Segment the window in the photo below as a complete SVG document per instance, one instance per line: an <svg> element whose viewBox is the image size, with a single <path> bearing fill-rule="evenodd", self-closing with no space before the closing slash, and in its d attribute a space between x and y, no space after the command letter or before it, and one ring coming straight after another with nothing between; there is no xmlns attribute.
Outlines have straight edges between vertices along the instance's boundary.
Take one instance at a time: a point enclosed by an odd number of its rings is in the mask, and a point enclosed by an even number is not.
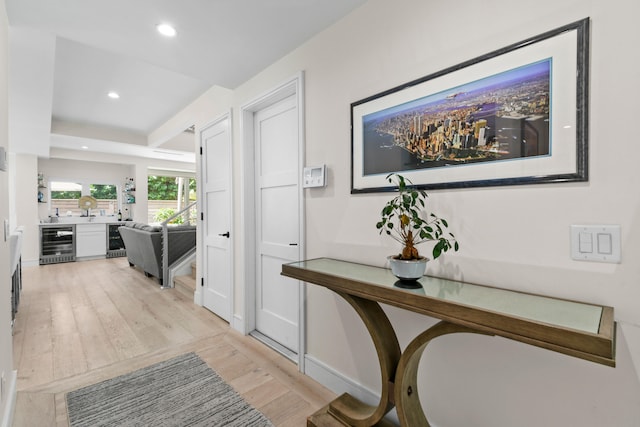
<svg viewBox="0 0 640 427"><path fill-rule="evenodd" d="M82 184L72 182L50 181L50 197L52 214L58 214L62 216L68 215L70 213L73 215L81 215L81 210L78 206L78 200L82 194Z"/></svg>
<svg viewBox="0 0 640 427"><path fill-rule="evenodd" d="M196 200L196 182L194 178L183 176L174 176L148 175L148 223L161 223L185 208ZM186 218L181 216L174 219L171 223L178 224L191 221L196 214L195 205Z"/></svg>
<svg viewBox="0 0 640 427"><path fill-rule="evenodd" d="M117 213L118 199L117 185L103 184L89 184L90 191L90 195L96 198L98 202L97 207L98 210L105 210L105 213L109 215Z"/></svg>
<svg viewBox="0 0 640 427"><path fill-rule="evenodd" d="M112 184L88 184L79 182L57 181L49 181L50 195L50 206L52 215L58 214L60 216L72 215L77 216L82 215L86 215L86 211L78 207L78 201L82 195L90 194L98 200L97 208L91 215L96 215L103 209L106 215L112 215L118 212L118 189L116 185Z"/></svg>

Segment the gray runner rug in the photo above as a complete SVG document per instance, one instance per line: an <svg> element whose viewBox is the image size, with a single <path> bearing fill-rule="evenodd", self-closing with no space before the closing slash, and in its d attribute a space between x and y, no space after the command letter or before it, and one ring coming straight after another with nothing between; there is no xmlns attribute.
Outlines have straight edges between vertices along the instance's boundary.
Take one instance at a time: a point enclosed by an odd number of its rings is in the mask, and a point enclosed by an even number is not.
<svg viewBox="0 0 640 427"><path fill-rule="evenodd" d="M245 427L249 426L262 427L272 426L271 422L261 413L250 405L230 386L226 383L199 357L193 352L130 373L70 392L66 396L68 413L71 427L123 426L232 426Z"/></svg>

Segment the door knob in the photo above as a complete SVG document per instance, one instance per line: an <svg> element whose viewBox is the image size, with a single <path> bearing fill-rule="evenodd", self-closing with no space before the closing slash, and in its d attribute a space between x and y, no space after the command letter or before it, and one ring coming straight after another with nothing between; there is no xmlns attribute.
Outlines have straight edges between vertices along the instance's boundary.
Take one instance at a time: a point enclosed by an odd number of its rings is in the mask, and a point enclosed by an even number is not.
<svg viewBox="0 0 640 427"><path fill-rule="evenodd" d="M230 238L230 232L227 231L227 232L220 234L217 235L224 237L229 238Z"/></svg>

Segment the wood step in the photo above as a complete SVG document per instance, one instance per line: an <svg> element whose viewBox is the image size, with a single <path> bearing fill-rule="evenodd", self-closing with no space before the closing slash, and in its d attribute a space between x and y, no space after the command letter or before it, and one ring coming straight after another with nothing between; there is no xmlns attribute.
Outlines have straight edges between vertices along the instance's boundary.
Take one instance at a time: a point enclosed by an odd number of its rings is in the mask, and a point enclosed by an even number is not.
<svg viewBox="0 0 640 427"><path fill-rule="evenodd" d="M174 279L174 287L180 292L189 298L193 299L196 288L196 279L189 275L184 275L180 276L176 276Z"/></svg>

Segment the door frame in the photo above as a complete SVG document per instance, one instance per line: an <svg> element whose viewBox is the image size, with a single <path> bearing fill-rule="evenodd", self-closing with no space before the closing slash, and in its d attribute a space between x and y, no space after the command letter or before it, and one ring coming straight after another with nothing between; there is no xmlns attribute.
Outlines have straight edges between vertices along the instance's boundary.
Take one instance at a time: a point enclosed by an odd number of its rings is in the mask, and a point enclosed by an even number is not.
<svg viewBox="0 0 640 427"><path fill-rule="evenodd" d="M298 162L299 222L299 233L298 256L301 261L306 253L304 195L302 179L305 155L304 98L304 73L301 71L289 79L265 93L242 105L240 111L240 121L243 156L243 171L241 179L241 201L240 220L244 236L243 243L243 257L244 267L240 269L242 276L241 281L244 285L244 319L238 319L242 324L242 332L247 334L255 330L256 324L256 255L257 251L255 201L256 195L254 114L259 111L295 94L298 113L298 139L299 157ZM299 343L298 358L298 367L300 372L304 372L304 358L306 351L305 339L306 323L306 288L304 282L300 282L298 322L298 339Z"/></svg>
<svg viewBox="0 0 640 427"><path fill-rule="evenodd" d="M204 158L202 148L202 134L209 128L227 120L228 126L229 161L228 170L228 174L229 190L231 197L229 208L229 221L230 232L229 247L230 293L229 297L230 311L230 319L229 323L232 324L234 317L235 298L234 261L234 242L236 234L235 231L234 204L233 197L234 191L233 168L233 130L232 111L229 110L202 126L198 132L198 150L200 150L196 176L198 193L197 202L197 210L200 215L200 218L197 223L198 243L196 251L196 259L197 265L201 265L201 268L197 268L196 283L196 291L194 295L194 302L200 306L204 306L204 265L205 261L204 257L205 251L205 237L203 225L203 217L204 201L205 193L203 184L203 168Z"/></svg>

